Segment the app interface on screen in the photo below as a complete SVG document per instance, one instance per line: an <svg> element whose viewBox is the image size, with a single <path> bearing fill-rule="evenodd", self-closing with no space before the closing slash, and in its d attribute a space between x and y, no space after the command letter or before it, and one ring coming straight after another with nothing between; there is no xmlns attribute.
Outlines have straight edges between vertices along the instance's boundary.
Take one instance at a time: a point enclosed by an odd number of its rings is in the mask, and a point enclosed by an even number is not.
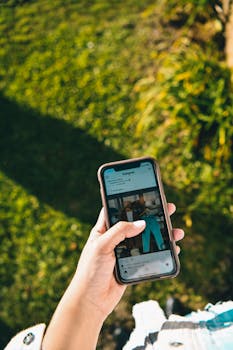
<svg viewBox="0 0 233 350"><path fill-rule="evenodd" d="M120 274L125 279L132 279L155 274L168 274L172 272L174 267L172 256L170 250L169 237L166 225L159 191L152 163L148 161L140 162L140 166L122 170L116 170L113 168L109 168L104 171L104 177L110 221L111 225L121 220L128 221L133 221L143 219L146 223L146 228L142 233L135 237L125 240L118 245L116 249L116 253L118 258Z"/></svg>

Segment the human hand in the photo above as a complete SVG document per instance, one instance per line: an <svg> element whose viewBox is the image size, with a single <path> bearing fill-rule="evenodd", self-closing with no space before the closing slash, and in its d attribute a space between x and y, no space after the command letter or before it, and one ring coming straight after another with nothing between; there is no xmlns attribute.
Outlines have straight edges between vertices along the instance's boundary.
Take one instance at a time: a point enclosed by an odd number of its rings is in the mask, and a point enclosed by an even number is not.
<svg viewBox="0 0 233 350"><path fill-rule="evenodd" d="M120 300L126 288L126 285L120 285L116 280L113 273L115 264L115 259L114 248L123 240L137 235L144 230L145 226L144 220L139 220L135 222L119 222L107 230L106 227L104 215L104 209L102 209L96 224L93 228L81 255L75 275L74 279L77 289L78 295L82 296L82 300L88 304L92 304L93 308L98 310L102 315L104 319L111 313ZM181 240L184 236L184 230L175 228L172 232L175 241ZM168 203L168 212L170 216L175 212L176 208L173 203ZM180 247L176 247L178 254L180 251Z"/></svg>
<svg viewBox="0 0 233 350"><path fill-rule="evenodd" d="M43 350L74 350L78 349L87 350L91 350L95 349L101 327L105 319L111 312L120 300L127 286L118 284L113 274L115 263L114 247L126 238L135 236L144 230L145 226L144 220L140 220L135 222L119 222L107 230L106 227L103 208L102 209L96 224L93 228L83 250L78 264L77 269L71 282L58 305L46 332L44 337L42 346ZM177 241L184 237L184 232L180 229L173 229L174 240ZM168 212L171 216L175 211L175 205L168 202ZM176 247L178 254L180 249Z"/></svg>

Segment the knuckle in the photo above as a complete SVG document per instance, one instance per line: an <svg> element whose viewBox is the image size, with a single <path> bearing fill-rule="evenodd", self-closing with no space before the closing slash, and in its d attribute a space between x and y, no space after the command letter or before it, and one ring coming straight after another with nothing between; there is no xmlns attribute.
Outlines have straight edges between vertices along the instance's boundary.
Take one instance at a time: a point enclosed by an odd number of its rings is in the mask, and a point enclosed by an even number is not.
<svg viewBox="0 0 233 350"><path fill-rule="evenodd" d="M97 251L97 253L102 251L103 249L103 244L102 240L95 240L93 243L93 248L96 253Z"/></svg>
<svg viewBox="0 0 233 350"><path fill-rule="evenodd" d="M126 232L128 225L128 223L123 221L121 221L117 223L115 229L117 231L115 231L117 234L117 238L118 236L117 240L122 241L126 238Z"/></svg>
<svg viewBox="0 0 233 350"><path fill-rule="evenodd" d="M116 224L116 228L120 230L124 230L127 224L126 222L121 221Z"/></svg>
<svg viewBox="0 0 233 350"><path fill-rule="evenodd" d="M125 239L125 235L122 231L122 233L120 233L119 238L120 241L123 241Z"/></svg>

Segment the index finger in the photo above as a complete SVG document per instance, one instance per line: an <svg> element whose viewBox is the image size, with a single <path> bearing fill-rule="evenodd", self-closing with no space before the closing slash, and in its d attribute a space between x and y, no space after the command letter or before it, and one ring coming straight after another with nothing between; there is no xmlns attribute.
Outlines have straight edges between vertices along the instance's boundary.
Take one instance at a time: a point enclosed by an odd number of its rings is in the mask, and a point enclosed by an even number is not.
<svg viewBox="0 0 233 350"><path fill-rule="evenodd" d="M94 239L99 236L106 232L107 228L106 229L106 224L105 217L104 208L102 208L99 214L97 221L95 225L92 229L89 236L89 239Z"/></svg>

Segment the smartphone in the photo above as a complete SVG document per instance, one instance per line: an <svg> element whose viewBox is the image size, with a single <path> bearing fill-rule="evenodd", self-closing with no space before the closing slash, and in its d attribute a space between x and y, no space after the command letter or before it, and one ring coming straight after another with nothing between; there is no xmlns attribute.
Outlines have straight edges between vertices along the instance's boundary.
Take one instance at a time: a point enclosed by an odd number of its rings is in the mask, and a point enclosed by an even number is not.
<svg viewBox="0 0 233 350"><path fill-rule="evenodd" d="M134 221L142 219L146 222L145 230L136 237L127 238L118 245L115 249L116 260L115 275L118 282L122 284L130 284L148 280L175 277L179 271L179 262L172 233L172 228L170 218L167 209L167 204L161 180L160 171L157 161L150 157L145 157L141 158L131 159L103 164L98 171L98 179L100 183L101 194L103 205L105 209L107 227L110 227L119 221Z"/></svg>

